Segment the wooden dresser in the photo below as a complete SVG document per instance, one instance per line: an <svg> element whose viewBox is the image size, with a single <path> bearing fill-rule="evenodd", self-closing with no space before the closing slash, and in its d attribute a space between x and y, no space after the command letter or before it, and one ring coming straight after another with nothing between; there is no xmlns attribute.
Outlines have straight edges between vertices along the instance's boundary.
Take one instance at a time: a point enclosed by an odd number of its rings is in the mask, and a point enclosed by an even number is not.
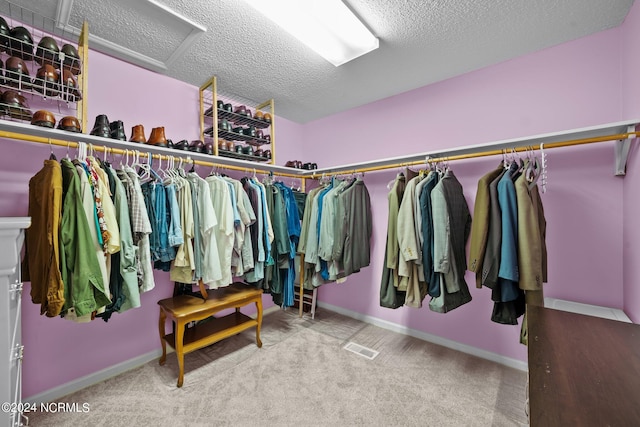
<svg viewBox="0 0 640 427"><path fill-rule="evenodd" d="M533 306L528 306L529 344L528 348L529 376L530 423L531 427L568 426L640 426L640 325Z"/></svg>

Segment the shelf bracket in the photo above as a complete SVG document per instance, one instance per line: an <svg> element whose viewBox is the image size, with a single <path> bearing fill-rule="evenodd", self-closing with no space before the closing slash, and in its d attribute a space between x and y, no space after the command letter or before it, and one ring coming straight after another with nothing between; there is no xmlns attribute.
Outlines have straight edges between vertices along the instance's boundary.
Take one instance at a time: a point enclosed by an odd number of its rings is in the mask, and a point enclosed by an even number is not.
<svg viewBox="0 0 640 427"><path fill-rule="evenodd" d="M624 176L626 173L626 169L627 161L632 140L636 138L635 134L623 139L615 141L615 176ZM631 133L636 131L636 125L631 125L627 127L627 133Z"/></svg>

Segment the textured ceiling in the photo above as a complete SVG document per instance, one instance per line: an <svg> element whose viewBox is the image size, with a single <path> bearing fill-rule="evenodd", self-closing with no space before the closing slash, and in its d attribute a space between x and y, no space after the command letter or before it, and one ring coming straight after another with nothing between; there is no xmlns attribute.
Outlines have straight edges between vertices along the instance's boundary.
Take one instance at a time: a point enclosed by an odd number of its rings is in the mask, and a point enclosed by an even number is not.
<svg viewBox="0 0 640 427"><path fill-rule="evenodd" d="M93 48L117 55L113 50L100 45L98 39L126 47L123 59L141 64L140 59L151 58L149 68L198 86L215 74L221 92L260 102L274 97L277 115L303 123L506 60L616 26L622 23L634 0L415 0L343 0L380 39L380 49L339 67L334 67L240 0L135 0L58 0L69 8L68 25L78 27L83 19L89 20L90 34L96 38ZM56 1L17 1L51 18ZM174 10L188 21L172 18L161 6ZM189 21L206 28L206 32L195 31Z"/></svg>

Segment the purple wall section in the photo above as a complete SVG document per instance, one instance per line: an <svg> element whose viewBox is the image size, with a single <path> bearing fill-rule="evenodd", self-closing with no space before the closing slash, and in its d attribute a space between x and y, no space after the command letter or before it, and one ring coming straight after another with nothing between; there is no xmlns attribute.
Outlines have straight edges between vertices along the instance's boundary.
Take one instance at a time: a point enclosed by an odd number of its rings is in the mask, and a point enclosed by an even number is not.
<svg viewBox="0 0 640 427"><path fill-rule="evenodd" d="M310 156L334 164L341 164L417 153L440 148L475 144L576 128L619 120L621 107L619 82L620 64L619 29L613 29L418 89L312 122L305 125L305 151Z"/></svg>
<svg viewBox="0 0 640 427"><path fill-rule="evenodd" d="M636 100L640 94L640 83L633 81L633 47L639 37L637 28L630 27L640 19L640 6L635 5L623 26L303 125L277 118L278 165L290 160L316 161L321 167L425 151L436 148L473 144L618 121L622 117L640 117ZM632 195L640 165L632 154L626 181L612 176L613 150L608 143L589 148L555 150L549 154L549 186L543 197L548 224L549 282L545 291L548 296L635 310L632 317L640 322L640 291L627 285L623 300L623 233L625 229L626 283L637 281L640 271L633 261L640 253L640 236L630 219L639 217L640 205ZM142 296L142 307L113 317L107 324L100 320L85 325L39 316L39 308L30 302L27 283L23 305L24 368L23 397L29 397L122 362L158 349L156 302L172 293L166 273L156 272L156 289ZM340 285L326 285L319 290L321 301L520 360L526 360L525 348L518 344L519 327L509 327L490 323L491 305L488 291L472 288L473 302L442 316L426 309L380 309L378 300L383 244L386 234L387 185L396 171L366 174L365 180L371 193L374 219L372 265ZM168 139L198 138L197 88L91 51L89 63L89 128L97 114L106 113L111 120L123 119L128 135L132 125L143 123L148 137L151 128L164 125ZM6 155L0 157L0 216L22 216L27 214L28 179L39 170L50 149L42 145L3 140ZM477 179L498 162L497 157L457 162L451 165L463 186L472 211ZM628 203L624 207L627 220L623 229L623 194ZM622 89L626 84L634 88L628 97ZM67 149L56 147L59 158ZM265 298L265 307L271 306L270 298Z"/></svg>
<svg viewBox="0 0 640 427"><path fill-rule="evenodd" d="M619 29L614 29L393 97L307 124L307 151L324 158L335 163L347 163L426 151L433 149L479 143L601 124L620 120L621 109ZM543 195L548 225L549 281L544 290L547 296L619 308L623 306L622 279L622 199L623 179L612 176L613 148L609 143L586 148L555 150L549 153L549 181L547 193ZM341 285L328 285L320 289L319 300L340 307L521 360L526 360L526 348L517 343L519 328L494 324L490 320L492 306L489 291L472 289L474 301L448 314L435 314L427 308L390 310L379 306L379 291L387 216L387 185L397 171L366 174L365 180L371 192L374 221L373 253L371 266ZM462 184L471 212L478 179L498 163L498 158L455 161L451 166ZM473 275L467 274L467 282L473 284Z"/></svg>
<svg viewBox="0 0 640 427"><path fill-rule="evenodd" d="M638 139L632 143L624 186L624 305L625 313L636 323L640 323L640 261L640 228L637 223L640 217L640 199L638 195L638 188L640 184L640 160L638 156ZM625 118L632 119L640 118L640 80L637 75L637 71L640 67L640 59L637 54L638 46L640 42L640 5L636 1L622 26L622 87L624 95L623 114Z"/></svg>
<svg viewBox="0 0 640 427"><path fill-rule="evenodd" d="M25 350L23 386L23 397L29 397L160 348L157 329L157 301L171 295L173 289L166 272L155 272L156 288L142 296L142 307L115 316L107 323L97 320L88 324L77 324L58 318L50 319L39 315L39 306L32 304L29 296L30 284L25 285L22 322ZM198 88L91 51L89 61L89 114L88 133L97 114L107 114L110 120L123 120L128 136L133 125L144 124L147 138L153 127L164 126L168 139L198 139ZM0 156L0 216L27 216L28 181L42 166L43 160L49 156L49 146L3 139L4 156ZM300 125L278 118L277 130L283 139L298 140L300 136ZM283 159L300 156L300 144L292 146L292 154L285 148L278 150ZM66 154L67 148L53 147L59 159ZM271 297L264 297L264 308L272 307ZM197 171L204 177L210 172L204 167Z"/></svg>

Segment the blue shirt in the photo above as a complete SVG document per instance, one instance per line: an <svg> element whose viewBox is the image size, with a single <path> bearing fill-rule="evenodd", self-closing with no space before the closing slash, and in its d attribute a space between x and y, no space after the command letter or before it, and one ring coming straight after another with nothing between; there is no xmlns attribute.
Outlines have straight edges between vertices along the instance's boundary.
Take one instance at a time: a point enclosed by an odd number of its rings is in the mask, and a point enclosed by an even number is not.
<svg viewBox="0 0 640 427"><path fill-rule="evenodd" d="M334 186L334 178L331 182L317 197L318 209L318 218L317 229L318 243L320 238L321 230L321 222L323 206L323 200L326 195ZM320 272L323 279L328 281L329 279L328 265L326 261L319 258L321 268Z"/></svg>

